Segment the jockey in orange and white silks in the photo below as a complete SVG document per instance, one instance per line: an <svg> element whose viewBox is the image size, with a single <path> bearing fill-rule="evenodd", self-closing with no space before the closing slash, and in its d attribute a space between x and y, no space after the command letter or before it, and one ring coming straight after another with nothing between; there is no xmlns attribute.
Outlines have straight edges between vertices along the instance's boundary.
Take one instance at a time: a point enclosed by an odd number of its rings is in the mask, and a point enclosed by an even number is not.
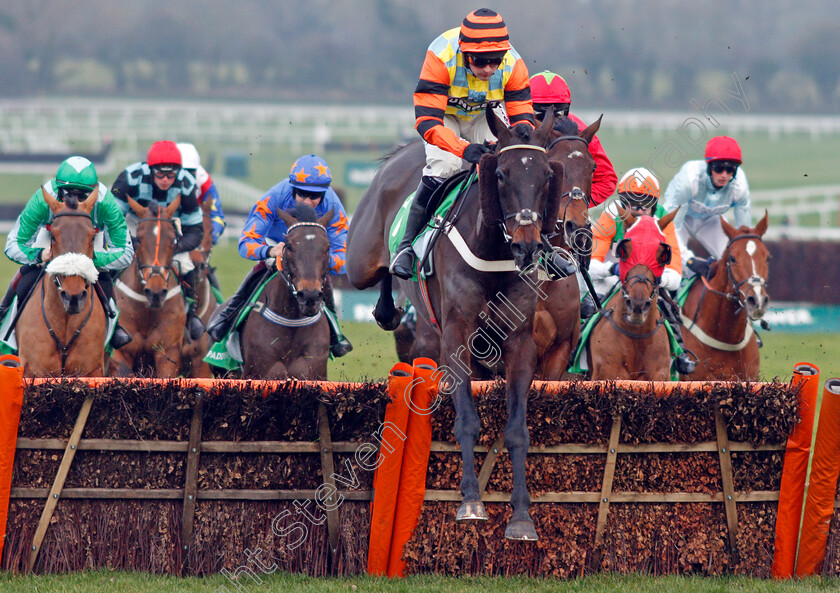
<svg viewBox="0 0 840 593"><path fill-rule="evenodd" d="M612 203L607 205L597 222L593 224L593 249L589 269L590 276L597 292L600 297L605 297L619 281L618 268L618 260L615 256L614 245L624 238L627 229L616 204ZM660 195L658 179L646 168L635 168L628 171L618 183L618 193L622 206L634 216L649 215L658 219L667 213L666 209L657 203ZM660 286L669 291L678 290L681 279L681 251L673 223L665 227L664 240L671 248L671 261L663 270Z"/></svg>
<svg viewBox="0 0 840 593"><path fill-rule="evenodd" d="M686 162L668 185L664 193L663 205L668 212L682 206L674 221L682 250L686 274L700 273L704 275L708 273L710 262L696 257L687 245L689 237L695 238L709 253L713 259L719 259L726 247L728 240L721 227L719 216L734 208L735 227L752 226L749 185L746 175L741 167L742 157L741 148L733 138L720 136L709 139L705 151L705 159Z"/></svg>

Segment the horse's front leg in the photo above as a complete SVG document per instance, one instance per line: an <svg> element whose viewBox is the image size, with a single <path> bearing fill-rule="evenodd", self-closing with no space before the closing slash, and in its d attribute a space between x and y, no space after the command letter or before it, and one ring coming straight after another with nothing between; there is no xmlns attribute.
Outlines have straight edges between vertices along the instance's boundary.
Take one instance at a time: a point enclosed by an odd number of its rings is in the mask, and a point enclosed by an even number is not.
<svg viewBox="0 0 840 593"><path fill-rule="evenodd" d="M387 274L380 282L380 295L373 313L374 318L379 326L386 331L393 331L399 326L401 318L404 312L401 308L396 308L393 298L392 289L393 275Z"/></svg>
<svg viewBox="0 0 840 593"><path fill-rule="evenodd" d="M480 429L480 424L472 394L471 380L469 371L470 355L465 345L466 337L463 331L464 326L463 322L448 323L443 332L442 346L451 381L455 382L445 389L451 392L456 415L454 430L455 437L461 449L462 459L462 478L460 488L463 495L463 501L456 514L456 521L485 520L489 518L480 497L478 480L475 469L474 451Z"/></svg>
<svg viewBox="0 0 840 593"><path fill-rule="evenodd" d="M519 333L506 341L504 361L507 377L506 388L508 421L504 432L505 442L511 459L513 472L513 488L511 499L513 514L505 530L505 537L514 540L536 541L538 537L532 520L529 514L530 499L526 481L526 456L530 441L527 423L527 398L536 367L536 346L531 338L531 331Z"/></svg>

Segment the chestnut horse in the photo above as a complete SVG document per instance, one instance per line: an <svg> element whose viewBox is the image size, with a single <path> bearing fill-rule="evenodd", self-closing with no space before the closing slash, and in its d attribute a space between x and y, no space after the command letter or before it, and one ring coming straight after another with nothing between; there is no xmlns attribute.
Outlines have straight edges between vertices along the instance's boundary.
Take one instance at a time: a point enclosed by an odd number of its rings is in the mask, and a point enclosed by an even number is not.
<svg viewBox="0 0 840 593"><path fill-rule="evenodd" d="M659 279L647 264L637 262L627 272L621 283L621 289L605 305L599 313L600 318L592 331L587 347L592 380L613 380L618 379L666 381L670 379L671 354L669 337L658 304ZM665 266L671 260L671 251L663 236L659 242L638 240L634 241L634 226L637 221L630 213L619 206L619 211L628 226L626 237L616 245L616 254L623 263L633 255L633 262L654 261L660 266ZM677 209L654 222L661 231L670 224L677 213ZM654 219L648 216L638 217L640 225L653 224Z"/></svg>
<svg viewBox="0 0 840 593"><path fill-rule="evenodd" d="M179 229L172 217L180 205L180 198L176 198L168 207L155 203L145 207L128 197L129 206L139 219L135 239L135 259L115 283L121 323L133 338L132 342L113 352L110 363L111 375L127 376L135 374L166 378L177 377L180 371L182 342L186 323L186 308L179 281L173 265L173 257Z"/></svg>
<svg viewBox="0 0 840 593"><path fill-rule="evenodd" d="M766 214L753 229L745 226L736 229L721 217L722 228L729 241L720 260L712 265L710 280L702 277L692 284L682 309L683 333L686 348L695 353L699 361L697 368L689 377L693 380L759 380L760 357L758 343L750 321L761 319L770 303L766 289L769 251L761 239L768 227L768 215Z"/></svg>
<svg viewBox="0 0 840 593"><path fill-rule="evenodd" d="M244 377L259 379L283 379L290 378L320 380L326 380L330 343L329 325L324 312L324 287L328 280L330 256L330 241L326 228L333 215L332 208L319 218L313 209L306 206L297 206L296 217L284 211L276 212L288 227L280 268L264 289L240 330Z"/></svg>
<svg viewBox="0 0 840 593"><path fill-rule="evenodd" d="M103 376L105 368L105 342L107 331L107 317L93 285L98 280L98 272L93 263L95 228L90 216L98 196L98 185L84 202L60 202L42 188L43 197L53 215L50 231L51 258L44 275L39 279L15 326L19 354L26 376Z"/></svg>
<svg viewBox="0 0 840 593"><path fill-rule="evenodd" d="M456 414L455 435L462 452L461 504L456 515L456 521L488 520L475 470L474 450L480 429L471 387L475 358L490 363L501 361L505 367L508 420L504 436L513 467L512 516L505 530L506 538L533 541L538 537L528 510L530 502L524 471L529 439L526 416L527 395L537 366L537 351L532 337L534 313L537 305L537 267L544 248L541 234L554 230L563 179L563 163L549 160L546 149L552 138L553 114L547 117L538 130L509 129L491 110L486 111L491 130L498 140L498 153L484 154L479 165L479 182L459 198L460 213L432 249L437 272L424 284L406 283L405 289L419 316L435 320L441 331L441 359L445 364L437 370L442 393L452 395ZM401 317L393 302L387 236L393 220L411 186L417 184L422 146L413 144L396 151L378 171L356 211L348 239L347 277L356 288L363 289L380 283L380 297L373 315L381 326L394 330ZM487 271L484 262L507 263L503 271Z"/></svg>

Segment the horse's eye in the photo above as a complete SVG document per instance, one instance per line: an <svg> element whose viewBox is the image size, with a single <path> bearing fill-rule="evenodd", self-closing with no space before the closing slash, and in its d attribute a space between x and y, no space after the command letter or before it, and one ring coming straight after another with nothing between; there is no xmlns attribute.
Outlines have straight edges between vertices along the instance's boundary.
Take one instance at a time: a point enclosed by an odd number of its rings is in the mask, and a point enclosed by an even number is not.
<svg viewBox="0 0 840 593"><path fill-rule="evenodd" d="M497 180L500 182L504 182L505 177L504 173L500 170L497 170L496 173Z"/></svg>
<svg viewBox="0 0 840 593"><path fill-rule="evenodd" d="M733 263L731 264L737 263L737 261L735 257L733 256L731 256L727 259L729 259L729 263Z"/></svg>

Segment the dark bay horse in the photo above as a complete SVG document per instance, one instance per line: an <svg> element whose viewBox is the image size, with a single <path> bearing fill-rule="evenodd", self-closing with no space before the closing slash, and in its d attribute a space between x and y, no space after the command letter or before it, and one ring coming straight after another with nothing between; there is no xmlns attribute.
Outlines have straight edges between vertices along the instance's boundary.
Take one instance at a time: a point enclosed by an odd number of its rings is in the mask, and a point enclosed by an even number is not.
<svg viewBox="0 0 840 593"><path fill-rule="evenodd" d="M182 342L186 321L186 308L179 281L172 262L179 231L173 216L180 205L180 197L165 208L155 202L146 208L128 197L129 206L139 219L135 239L135 259L115 284L121 324L133 337L132 342L113 352L110 363L111 375L127 376L137 374L165 378L177 377L180 371Z"/></svg>
<svg viewBox="0 0 840 593"><path fill-rule="evenodd" d="M537 306L536 269L544 248L541 234L554 230L563 179L563 164L549 160L546 149L552 138L553 113L536 131L511 130L488 109L488 123L498 142L498 153L484 155L479 165L479 181L461 199L461 213L433 249L436 271L423 292L417 283L406 284L406 290L419 315L429 320L433 316L440 329L442 366L438 369L443 393L452 395L456 414L455 435L462 451L463 471L461 489L464 499L456 515L456 521L485 520L489 518L481 500L473 453L480 429L471 388L475 359L505 364L508 420L504 436L513 466L512 516L505 530L506 538L533 541L538 537L528 510L530 503L525 474L525 462L529 439L526 416L527 394L537 366L537 351L532 337L534 312ZM422 145L414 144L397 151L379 170L356 211L348 240L347 272L351 283L360 290L381 283L380 298L373 314L381 326L394 329L401 317L392 300L387 239L390 224L407 194L418 184ZM514 261L510 271L486 272L471 267L479 261ZM462 240L472 254L469 264L455 245Z"/></svg>
<svg viewBox="0 0 840 593"><path fill-rule="evenodd" d="M721 217L722 228L730 240L720 260L712 265L711 279L700 278L692 285L682 310L683 324L683 337L687 348L697 355L699 362L697 368L689 377L693 380L759 380L760 357L758 343L749 320L760 320L770 303L766 289L769 251L761 239L768 228L768 214L763 217L754 228L744 227L736 229Z"/></svg>
<svg viewBox="0 0 840 593"><path fill-rule="evenodd" d="M587 347L592 380L613 380L618 379L666 381L670 379L671 354L669 337L657 304L659 280L649 266L643 263L635 263L626 274L621 284L621 289L606 303L598 321L590 336ZM633 234L636 218L619 206L619 210L628 227L626 237L616 247L616 254L622 262L627 262L633 255L633 262L654 261L660 266L665 266L671 259L670 248L663 238L659 242L634 240ZM678 208L654 223L663 231L677 213ZM652 217L644 216L638 221L642 224L654 224Z"/></svg>
<svg viewBox="0 0 840 593"><path fill-rule="evenodd" d="M324 312L324 286L328 282L330 243L326 228L333 215L332 208L318 219L313 208L298 205L295 216L283 211L277 211L288 229L280 267L277 274L268 284L241 329L241 343L244 377L259 379L281 379L292 378L318 380L326 380L330 343L329 325Z"/></svg>
<svg viewBox="0 0 840 593"><path fill-rule="evenodd" d="M90 216L98 196L98 186L82 203L69 199L63 203L52 197L46 189L42 188L43 197L53 214L53 221L50 227L50 242L51 257L44 276L35 284L32 295L20 315L15 328L19 354L26 376L100 376L104 374L105 341L107 330L106 314L95 292L93 284L97 281L98 272L93 263L95 228Z"/></svg>
<svg viewBox="0 0 840 593"><path fill-rule="evenodd" d="M600 119L580 132L576 123L567 117L555 122L548 151L549 158L564 163L564 173L555 228L546 238L552 245L570 251L581 265L587 266L592 246L592 234L589 224L588 205L595 163L588 146L600 125ZM539 298L535 314L533 336L538 350L537 379L559 380L564 374L580 335L580 309L579 292L576 279L571 276L558 281L543 283L541 288L546 298ZM435 328L422 318L417 318L415 328L406 328L401 325L394 331L400 360L408 362L417 357L427 357L440 362L440 337ZM422 152L416 165L417 179L425 161Z"/></svg>

